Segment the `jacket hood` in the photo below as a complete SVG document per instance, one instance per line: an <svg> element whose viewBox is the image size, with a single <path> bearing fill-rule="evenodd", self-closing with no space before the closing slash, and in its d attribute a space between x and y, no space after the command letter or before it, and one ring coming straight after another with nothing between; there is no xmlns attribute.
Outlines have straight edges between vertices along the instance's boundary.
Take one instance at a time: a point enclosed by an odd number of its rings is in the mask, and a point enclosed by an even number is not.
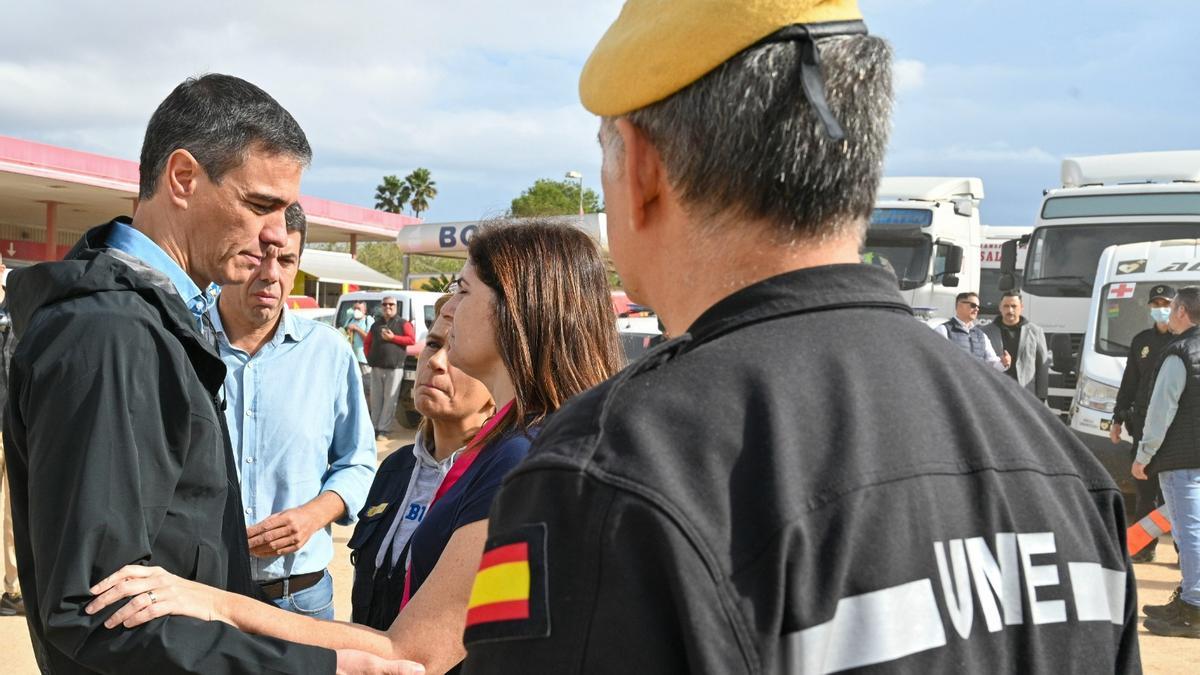
<svg viewBox="0 0 1200 675"><path fill-rule="evenodd" d="M166 326L190 329L191 316L167 276L147 266L138 259L116 249L109 249L106 244L115 221L90 229L61 261L47 262L12 271L8 281L8 306L15 333L19 336L40 308L71 299L106 292L135 292L142 296L153 306L159 309ZM129 218L118 218L120 222L130 224Z"/></svg>

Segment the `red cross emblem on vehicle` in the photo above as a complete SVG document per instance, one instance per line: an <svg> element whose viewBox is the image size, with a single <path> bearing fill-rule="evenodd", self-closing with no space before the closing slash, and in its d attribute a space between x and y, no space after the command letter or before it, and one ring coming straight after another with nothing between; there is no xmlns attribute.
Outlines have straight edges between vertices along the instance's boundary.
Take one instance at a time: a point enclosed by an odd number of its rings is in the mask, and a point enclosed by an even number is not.
<svg viewBox="0 0 1200 675"><path fill-rule="evenodd" d="M1125 299L1133 296L1136 286L1135 284L1130 284L1122 283L1111 287L1108 296L1109 299Z"/></svg>

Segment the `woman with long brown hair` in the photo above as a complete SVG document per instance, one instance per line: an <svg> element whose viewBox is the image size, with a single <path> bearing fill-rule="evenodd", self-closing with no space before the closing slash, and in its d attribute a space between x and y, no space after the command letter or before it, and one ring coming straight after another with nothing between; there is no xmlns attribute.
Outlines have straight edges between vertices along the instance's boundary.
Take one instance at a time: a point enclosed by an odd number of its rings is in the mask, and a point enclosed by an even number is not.
<svg viewBox="0 0 1200 675"><path fill-rule="evenodd" d="M498 410L455 461L409 543L401 613L386 632L349 624L325 622L279 610L250 599L180 579L158 568L129 564L92 588L97 597L86 610L94 614L123 597L134 598L105 621L107 626L133 626L169 613L227 622L245 631L331 648L360 650L388 659L407 659L424 664L429 673L453 670L465 655L462 636L473 579L487 534L487 512L505 474L524 458L541 422L573 396L605 380L620 368L622 360L607 282L607 271L594 241L578 229L564 224L538 222L484 226L469 244L469 259L445 312L453 315L449 340L450 363L486 386Z"/></svg>

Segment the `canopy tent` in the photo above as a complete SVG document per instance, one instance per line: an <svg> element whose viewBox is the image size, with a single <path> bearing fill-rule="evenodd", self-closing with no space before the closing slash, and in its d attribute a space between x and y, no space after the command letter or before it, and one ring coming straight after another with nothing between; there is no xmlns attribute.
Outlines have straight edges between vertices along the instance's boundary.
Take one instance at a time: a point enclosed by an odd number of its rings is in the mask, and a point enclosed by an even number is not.
<svg viewBox="0 0 1200 675"><path fill-rule="evenodd" d="M346 253L309 249L305 249L299 264L300 270L310 277L314 277L321 283L328 283L352 285L363 288L404 289L404 284L373 269L359 262Z"/></svg>

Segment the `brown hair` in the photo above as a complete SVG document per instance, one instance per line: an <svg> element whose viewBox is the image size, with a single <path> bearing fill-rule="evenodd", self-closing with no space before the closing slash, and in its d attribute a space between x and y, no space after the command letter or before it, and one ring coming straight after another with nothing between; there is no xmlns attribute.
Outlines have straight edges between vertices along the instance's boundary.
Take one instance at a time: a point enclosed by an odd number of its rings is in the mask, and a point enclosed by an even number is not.
<svg viewBox="0 0 1200 675"><path fill-rule="evenodd" d="M494 327L498 350L515 388L515 403L508 415L482 441L486 445L515 427L523 431L538 424L574 396L606 380L624 366L605 265L595 242L584 232L570 225L547 221L493 222L482 227L468 245L469 258L481 280L495 292Z"/></svg>

